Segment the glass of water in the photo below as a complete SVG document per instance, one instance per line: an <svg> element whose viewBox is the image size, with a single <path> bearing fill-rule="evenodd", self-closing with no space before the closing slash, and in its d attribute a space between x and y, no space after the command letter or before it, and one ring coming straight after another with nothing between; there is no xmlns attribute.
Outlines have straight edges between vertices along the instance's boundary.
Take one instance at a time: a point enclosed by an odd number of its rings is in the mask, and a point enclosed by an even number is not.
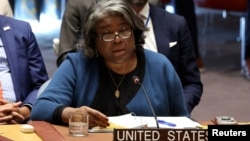
<svg viewBox="0 0 250 141"><path fill-rule="evenodd" d="M69 134L72 136L86 136L88 135L89 121L89 117L87 113L70 113L69 118Z"/></svg>

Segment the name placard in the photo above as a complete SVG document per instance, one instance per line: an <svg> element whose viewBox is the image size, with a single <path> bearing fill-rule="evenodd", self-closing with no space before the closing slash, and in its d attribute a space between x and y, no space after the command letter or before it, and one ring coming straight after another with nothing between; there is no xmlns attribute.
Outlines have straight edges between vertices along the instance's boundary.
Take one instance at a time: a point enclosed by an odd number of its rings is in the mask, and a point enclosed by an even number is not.
<svg viewBox="0 0 250 141"><path fill-rule="evenodd" d="M250 141L250 125L208 125L208 129L162 129L164 128L156 129L114 129L114 137L113 141L205 141L224 140L228 140L230 139L242 141Z"/></svg>
<svg viewBox="0 0 250 141"><path fill-rule="evenodd" d="M207 135L208 137L208 131L205 129L165 129L159 128L161 129L114 129L114 137L113 141L208 141Z"/></svg>

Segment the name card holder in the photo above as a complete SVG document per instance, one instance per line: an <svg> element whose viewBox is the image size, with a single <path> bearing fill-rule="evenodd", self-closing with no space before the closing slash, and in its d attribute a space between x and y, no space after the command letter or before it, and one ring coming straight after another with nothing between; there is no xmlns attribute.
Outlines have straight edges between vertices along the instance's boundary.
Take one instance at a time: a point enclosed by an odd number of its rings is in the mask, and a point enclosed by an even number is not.
<svg viewBox="0 0 250 141"><path fill-rule="evenodd" d="M113 141L125 141L123 140L130 141L208 141L208 130L206 129L169 129L161 128L159 129L114 129L114 137Z"/></svg>

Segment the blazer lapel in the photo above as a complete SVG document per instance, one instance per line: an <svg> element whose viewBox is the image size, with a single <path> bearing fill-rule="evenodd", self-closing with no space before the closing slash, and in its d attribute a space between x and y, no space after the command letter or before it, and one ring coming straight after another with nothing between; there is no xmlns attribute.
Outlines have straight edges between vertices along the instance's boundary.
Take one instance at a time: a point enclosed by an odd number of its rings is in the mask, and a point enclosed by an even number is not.
<svg viewBox="0 0 250 141"><path fill-rule="evenodd" d="M169 30L166 30L168 25L163 23L167 22L162 20L163 15L164 17L165 11L161 11L156 9L159 7L153 6L151 3L150 5L150 16L153 26L155 35L156 43L158 51L159 52L164 54L168 56L169 52L169 33L164 32Z"/></svg>
<svg viewBox="0 0 250 141"><path fill-rule="evenodd" d="M14 36L15 38L15 34L19 34L13 32L14 27L12 27L11 22L10 24L7 20L3 20L5 21L0 22L0 27L1 29L0 36L2 40L5 50L7 56L10 69L13 83L15 90L15 92L19 92L19 85L15 84L18 82L19 76L18 72L19 68L18 63L19 65L17 54L16 42ZM19 99L19 95L17 94L16 93L17 99Z"/></svg>

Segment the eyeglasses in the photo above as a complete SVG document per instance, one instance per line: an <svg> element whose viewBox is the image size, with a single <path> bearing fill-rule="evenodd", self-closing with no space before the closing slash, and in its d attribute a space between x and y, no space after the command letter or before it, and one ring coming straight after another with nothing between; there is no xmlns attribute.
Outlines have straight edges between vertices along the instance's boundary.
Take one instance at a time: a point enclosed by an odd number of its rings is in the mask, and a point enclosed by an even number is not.
<svg viewBox="0 0 250 141"><path fill-rule="evenodd" d="M102 35L98 35L100 38L101 39L104 41L109 42L115 40L116 36L117 36L121 39L126 39L130 37L131 37L132 33L132 30L123 30L119 32L117 32L117 31L113 33L107 33Z"/></svg>

